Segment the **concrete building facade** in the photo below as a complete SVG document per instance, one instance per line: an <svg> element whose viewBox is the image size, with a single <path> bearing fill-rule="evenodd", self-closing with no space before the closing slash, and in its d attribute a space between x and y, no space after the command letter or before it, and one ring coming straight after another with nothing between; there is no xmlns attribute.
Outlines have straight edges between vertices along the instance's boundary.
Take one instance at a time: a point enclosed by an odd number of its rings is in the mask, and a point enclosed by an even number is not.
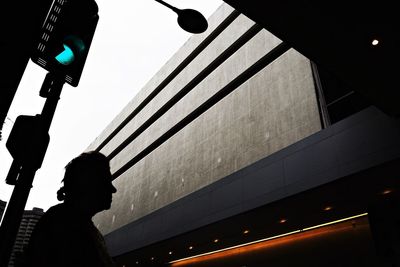
<svg viewBox="0 0 400 267"><path fill-rule="evenodd" d="M111 209L95 216L95 223L105 236L111 253L120 266L183 266L181 259L205 254L250 242L258 243L269 238L294 233L306 240L320 240L306 237L305 229L320 229L324 224L323 233L337 233L342 239L325 239L326 247L307 241L305 248L318 246L317 266L340 263L328 260L330 250L335 258L347 258L346 242L355 246L352 259L341 266L380 266L374 251L372 233L376 228L368 216L376 211L370 203L375 196L388 195L397 189L396 168L400 154L398 121L388 117L356 94L334 83L335 78L284 42L227 4L223 4L209 19L209 28L205 33L191 37L157 73L86 150L99 150L109 157L116 190ZM244 256L234 261L247 266L265 266L266 252L253 257ZM276 257L274 266L291 266L290 257ZM229 260L215 262L189 266L229 266ZM391 173L379 181L372 177L382 173ZM281 251L294 253L291 245ZM350 189L358 186L361 182L356 195ZM244 242L242 232L250 233Z"/></svg>
<svg viewBox="0 0 400 267"><path fill-rule="evenodd" d="M125 172L114 181L119 192L115 197L112 211L103 213L96 220L103 232L107 233L148 214L247 166L252 163L318 131L321 127L311 69L309 60L293 50L288 50L274 62L241 84L236 90L224 98L168 139L159 147ZM251 35L245 37L247 40L222 63L214 68L186 95L168 110L140 135L111 159L112 172L116 172L126 163L203 104L282 42L258 26L254 22L242 15L239 16L230 24L195 58L116 135L100 150L108 155L134 132L145 123L184 88L194 80L235 42L252 30ZM207 37L207 33L201 37L193 36L156 75L110 126L112 130L149 95L156 86L166 78L177 64L195 49L197 45ZM224 4L211 19L209 33L235 11ZM88 149L95 149L107 134L103 134Z"/></svg>

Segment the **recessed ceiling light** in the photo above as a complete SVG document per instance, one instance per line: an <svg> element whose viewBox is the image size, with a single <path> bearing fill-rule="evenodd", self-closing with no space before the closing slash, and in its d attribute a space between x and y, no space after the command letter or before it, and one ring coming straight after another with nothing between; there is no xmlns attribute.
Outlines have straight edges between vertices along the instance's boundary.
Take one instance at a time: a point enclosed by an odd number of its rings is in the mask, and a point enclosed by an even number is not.
<svg viewBox="0 0 400 267"><path fill-rule="evenodd" d="M282 219L278 222L281 223L281 224L287 222L287 220L283 218L284 219Z"/></svg>
<svg viewBox="0 0 400 267"><path fill-rule="evenodd" d="M393 191L391 189L387 189L382 192L383 195L389 194Z"/></svg>
<svg viewBox="0 0 400 267"><path fill-rule="evenodd" d="M169 251L169 255L172 255L173 252L171 251Z"/></svg>
<svg viewBox="0 0 400 267"><path fill-rule="evenodd" d="M243 234L248 234L250 231L247 229L243 231Z"/></svg>
<svg viewBox="0 0 400 267"><path fill-rule="evenodd" d="M151 257L152 262L154 259L154 257Z"/></svg>
<svg viewBox="0 0 400 267"><path fill-rule="evenodd" d="M379 40L375 39L373 39L371 43L374 47L375 46L379 44Z"/></svg>
<svg viewBox="0 0 400 267"><path fill-rule="evenodd" d="M332 210L332 206L326 206L324 209L324 211L327 211Z"/></svg>
<svg viewBox="0 0 400 267"><path fill-rule="evenodd" d="M189 250L192 250L193 248L193 246L189 246Z"/></svg>
<svg viewBox="0 0 400 267"><path fill-rule="evenodd" d="M219 242L219 239L214 239L213 243L214 242L215 243Z"/></svg>

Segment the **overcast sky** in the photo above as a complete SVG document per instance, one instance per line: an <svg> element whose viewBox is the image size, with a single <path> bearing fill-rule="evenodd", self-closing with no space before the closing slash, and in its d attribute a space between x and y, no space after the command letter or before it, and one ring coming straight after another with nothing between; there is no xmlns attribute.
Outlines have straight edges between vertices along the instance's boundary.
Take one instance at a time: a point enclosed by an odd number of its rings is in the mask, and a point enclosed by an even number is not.
<svg viewBox="0 0 400 267"><path fill-rule="evenodd" d="M50 143L42 167L37 171L26 209L37 207L47 210L51 206L57 203L56 193L60 186L64 171L64 166L73 158L85 150L88 146L149 80L160 69L187 40L191 35L180 28L176 21L177 16L173 11L152 0L97 0L100 18L82 76L78 87L72 87L65 83L50 130ZM30 61L22 79L3 128L3 139L0 143L0 200L8 201L14 188L4 183L12 159L4 145L17 115L33 115L41 113L45 100L38 95L46 71ZM182 9L191 8L198 10L207 18L222 4L222 0L166 0L172 5Z"/></svg>

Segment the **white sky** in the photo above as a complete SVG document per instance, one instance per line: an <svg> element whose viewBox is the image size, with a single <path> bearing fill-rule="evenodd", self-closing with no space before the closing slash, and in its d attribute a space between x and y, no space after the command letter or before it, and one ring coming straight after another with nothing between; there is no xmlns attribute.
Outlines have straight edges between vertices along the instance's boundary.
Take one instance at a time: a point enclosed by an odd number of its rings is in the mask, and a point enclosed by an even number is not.
<svg viewBox="0 0 400 267"><path fill-rule="evenodd" d="M184 44L191 35L180 28L176 21L177 16L173 11L152 0L97 0L100 18L79 85L75 88L65 83L50 130L50 143L42 167L37 171L31 192L25 209L36 207L47 209L58 202L55 194L61 185L61 181L64 174L64 166L73 158L85 150L88 146L123 108L180 47ZM9 201L13 188L4 181L10 167L12 160L5 146L13 121L20 115L31 115L40 114L46 99L39 97L39 90L46 74L46 71L30 61L27 67L11 106L3 130L3 139L0 143L0 200ZM207 18L222 4L222 0L167 0L166 2L181 9L190 8L198 10Z"/></svg>

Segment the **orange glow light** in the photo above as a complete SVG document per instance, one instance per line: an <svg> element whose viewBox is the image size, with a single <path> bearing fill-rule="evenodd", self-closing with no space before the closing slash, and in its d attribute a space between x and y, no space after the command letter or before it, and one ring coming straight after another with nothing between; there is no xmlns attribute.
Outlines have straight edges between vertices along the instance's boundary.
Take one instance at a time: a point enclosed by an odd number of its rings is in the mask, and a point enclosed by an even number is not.
<svg viewBox="0 0 400 267"><path fill-rule="evenodd" d="M314 226L267 238L231 247L194 256L169 262L171 267L184 266L188 266L195 263L203 262L215 259L232 256L253 251L267 248L285 244L285 243L298 241L316 237L320 235L329 234L348 228L349 226L341 223L357 218L363 217L369 215L366 213L358 215Z"/></svg>

